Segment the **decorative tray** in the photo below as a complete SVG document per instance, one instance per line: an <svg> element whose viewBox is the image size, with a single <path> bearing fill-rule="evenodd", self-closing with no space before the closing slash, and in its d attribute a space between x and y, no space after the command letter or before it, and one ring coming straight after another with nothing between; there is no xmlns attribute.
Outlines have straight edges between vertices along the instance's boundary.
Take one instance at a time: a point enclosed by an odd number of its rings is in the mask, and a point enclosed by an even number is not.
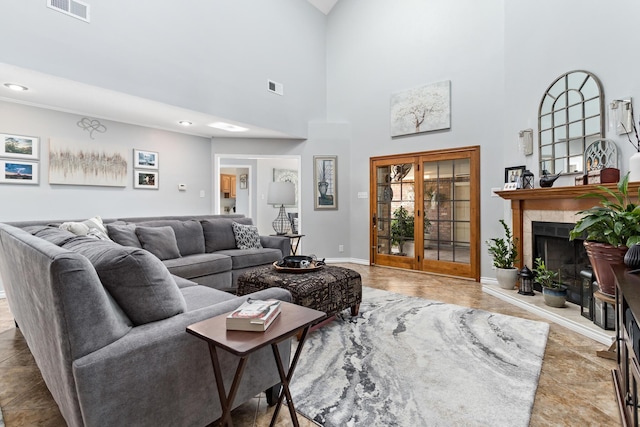
<svg viewBox="0 0 640 427"><path fill-rule="evenodd" d="M292 267L278 266L278 261L276 261L272 264L277 271L291 273L304 273L316 271L322 268L325 264L317 265L314 262L307 267Z"/></svg>

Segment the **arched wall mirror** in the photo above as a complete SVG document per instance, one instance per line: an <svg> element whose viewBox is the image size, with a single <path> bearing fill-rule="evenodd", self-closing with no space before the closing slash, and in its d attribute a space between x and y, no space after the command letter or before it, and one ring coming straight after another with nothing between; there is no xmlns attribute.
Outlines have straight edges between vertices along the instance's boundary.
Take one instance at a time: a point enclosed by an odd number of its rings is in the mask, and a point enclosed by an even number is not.
<svg viewBox="0 0 640 427"><path fill-rule="evenodd" d="M562 75L553 82L546 91L540 103L539 112L539 167L541 176L546 171L551 174L561 173L566 174L584 172L584 156L585 150L592 142L604 137L604 104L602 87L600 82L596 76L587 71L577 70Z"/></svg>

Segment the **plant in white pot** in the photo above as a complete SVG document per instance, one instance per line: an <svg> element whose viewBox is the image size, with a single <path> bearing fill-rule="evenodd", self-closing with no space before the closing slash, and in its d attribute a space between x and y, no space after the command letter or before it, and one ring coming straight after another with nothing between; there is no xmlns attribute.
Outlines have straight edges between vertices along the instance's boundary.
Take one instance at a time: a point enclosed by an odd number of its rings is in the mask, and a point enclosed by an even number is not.
<svg viewBox="0 0 640 427"><path fill-rule="evenodd" d="M543 288L543 296L545 304L554 307L560 308L565 306L567 291L567 287L560 282L556 281L559 277L559 273L548 269L544 261L540 258L536 258L534 267L535 281Z"/></svg>
<svg viewBox="0 0 640 427"><path fill-rule="evenodd" d="M518 278L518 269L514 266L518 259L518 252L517 247L518 239L513 237L512 232L503 219L498 220L503 227L505 232L505 238L494 238L487 240L488 250L489 254L493 257L493 264L496 268L496 278L500 287L506 289L514 289Z"/></svg>

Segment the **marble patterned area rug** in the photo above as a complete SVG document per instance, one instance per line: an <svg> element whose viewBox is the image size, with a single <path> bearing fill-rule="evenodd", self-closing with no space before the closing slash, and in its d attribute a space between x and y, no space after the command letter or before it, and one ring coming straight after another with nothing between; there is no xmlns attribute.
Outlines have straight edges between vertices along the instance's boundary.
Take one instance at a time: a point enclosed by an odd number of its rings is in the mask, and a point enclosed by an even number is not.
<svg viewBox="0 0 640 427"><path fill-rule="evenodd" d="M325 427L366 426L510 426L528 426L547 340L549 325L545 323L403 295L365 287L359 316L352 318L347 314L311 333L306 342L291 385L292 396L299 413Z"/></svg>

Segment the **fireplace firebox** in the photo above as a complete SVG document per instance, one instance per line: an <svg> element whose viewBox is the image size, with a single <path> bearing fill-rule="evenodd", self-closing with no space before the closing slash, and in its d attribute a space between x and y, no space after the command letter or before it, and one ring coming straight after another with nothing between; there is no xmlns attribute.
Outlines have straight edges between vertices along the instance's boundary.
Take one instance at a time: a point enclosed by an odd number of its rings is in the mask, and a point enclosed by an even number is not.
<svg viewBox="0 0 640 427"><path fill-rule="evenodd" d="M569 240L569 232L574 228L575 224L568 223L542 222L533 221L532 226L533 242L533 259L542 258L549 269L559 273L561 282L567 286L567 301L578 305L582 305L582 279L580 272L591 267L581 239ZM540 285L535 285L534 289L541 291Z"/></svg>

